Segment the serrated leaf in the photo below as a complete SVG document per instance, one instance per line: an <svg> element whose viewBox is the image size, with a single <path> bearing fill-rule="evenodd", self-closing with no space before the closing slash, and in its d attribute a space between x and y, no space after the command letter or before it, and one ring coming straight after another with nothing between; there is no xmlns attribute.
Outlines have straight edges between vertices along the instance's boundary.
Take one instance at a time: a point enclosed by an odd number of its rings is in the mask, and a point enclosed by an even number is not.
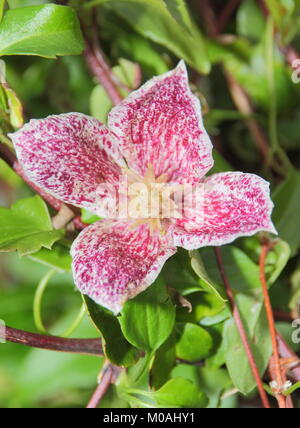
<svg viewBox="0 0 300 428"><path fill-rule="evenodd" d="M49 58L53 58L64 55L75 55L80 54L83 50L83 42L79 22L74 9L68 7L51 4L35 6L10 10L6 12L0 25L0 55L35 55Z"/></svg>
<svg viewBox="0 0 300 428"><path fill-rule="evenodd" d="M128 367L134 364L138 358L138 351L127 341L122 332L117 318L112 313L98 305L87 296L83 296L88 312L93 322L101 334L104 340L104 351L107 358L114 364L119 366Z"/></svg>
<svg viewBox="0 0 300 428"><path fill-rule="evenodd" d="M9 209L0 207L0 251L5 252L14 251L18 250L19 254L22 256L36 252L43 247L50 249L54 243L63 237L65 232L64 230L53 230L50 216L46 204L38 195L34 197L20 200Z"/></svg>
<svg viewBox="0 0 300 428"><path fill-rule="evenodd" d="M71 271L71 264L72 260L69 249L59 244L54 244L51 250L44 248L35 253L28 256L32 260L47 266L51 268L54 268L60 271L69 272Z"/></svg>

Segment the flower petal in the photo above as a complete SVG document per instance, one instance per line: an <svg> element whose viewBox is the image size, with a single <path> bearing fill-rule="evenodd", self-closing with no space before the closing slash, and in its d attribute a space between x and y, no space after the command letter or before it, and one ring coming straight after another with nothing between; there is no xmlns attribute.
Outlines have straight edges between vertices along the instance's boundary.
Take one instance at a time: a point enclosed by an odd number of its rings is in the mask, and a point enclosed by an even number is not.
<svg viewBox="0 0 300 428"><path fill-rule="evenodd" d="M73 258L73 271L76 285L81 292L87 295L98 303L114 312L118 313L126 301L140 293L153 283L159 274L166 260L176 252L176 248L170 248L159 235L152 235L147 225L142 225L134 229L130 228L130 223L105 220L93 224L84 230L74 242L71 251Z"/></svg>
<svg viewBox="0 0 300 428"><path fill-rule="evenodd" d="M127 161L129 167L143 177L150 164L154 167L156 176L168 174L171 181L180 183L185 182L191 183L198 182L213 165L211 142L204 128L203 123L200 104L198 100L191 92L189 88L187 71L183 60L177 68L161 76L154 78L132 94L113 109L109 116L109 127L120 140L122 152Z"/></svg>
<svg viewBox="0 0 300 428"><path fill-rule="evenodd" d="M251 236L260 231L267 231L275 234L277 233L271 219L273 204L270 198L269 183L256 175L237 172L216 174L207 178L203 182L204 186L199 188L200 192L204 192L203 204L202 209L185 208L185 217L181 219L176 220L171 228L175 245L183 247L189 250L196 249L205 246L221 246L232 242L239 237L246 236Z"/></svg>
<svg viewBox="0 0 300 428"><path fill-rule="evenodd" d="M26 174L31 181L52 195L67 203L86 208L100 215L104 215L101 206L109 191L97 188L102 183L116 183L120 174L120 168L115 162L122 163L122 159L114 145L106 127L95 119L79 113L70 113L50 117L40 120L32 120L16 133L10 135L16 150L18 159Z"/></svg>

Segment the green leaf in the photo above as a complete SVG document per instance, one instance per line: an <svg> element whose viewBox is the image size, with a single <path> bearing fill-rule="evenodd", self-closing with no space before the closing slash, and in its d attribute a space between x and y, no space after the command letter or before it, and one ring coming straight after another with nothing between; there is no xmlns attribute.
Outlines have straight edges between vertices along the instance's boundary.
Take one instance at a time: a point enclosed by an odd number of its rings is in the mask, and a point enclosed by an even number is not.
<svg viewBox="0 0 300 428"><path fill-rule="evenodd" d="M108 115L112 108L113 104L106 91L102 85L96 85L91 94L90 101L90 111L92 116L96 118L103 123L107 124Z"/></svg>
<svg viewBox="0 0 300 428"><path fill-rule="evenodd" d="M10 118L11 125L15 128L19 128L23 126L24 122L23 115L23 107L20 100L19 99L14 91L6 85L2 87L4 91L7 99L8 107Z"/></svg>
<svg viewBox="0 0 300 428"><path fill-rule="evenodd" d="M56 58L56 56L71 55L75 55L80 54L83 50L83 42L79 22L75 12L72 8L68 7L51 4L35 6L30 7L13 9L6 12L0 26L0 55L35 55L50 58Z"/></svg>
<svg viewBox="0 0 300 428"><path fill-rule="evenodd" d="M213 345L213 340L209 333L203 328L194 324L188 323L177 323L175 329L176 339L176 355L179 359L191 362L196 362L204 359L209 356L211 350Z"/></svg>
<svg viewBox="0 0 300 428"><path fill-rule="evenodd" d="M292 254L295 255L300 246L299 222L300 200L300 172L296 170L291 172L287 178L274 193L273 198L275 206L273 217L275 225L278 231L280 238L288 242L291 248Z"/></svg>
<svg viewBox="0 0 300 428"><path fill-rule="evenodd" d="M207 408L218 408L220 403L220 397L223 391L228 388L232 385L228 373L225 369L213 369L205 367L198 367L190 365L182 364L178 364L172 373L172 377L183 377L189 380L199 387L209 398L209 403Z"/></svg>
<svg viewBox="0 0 300 428"><path fill-rule="evenodd" d="M240 295L239 308L242 314L243 322L246 328L252 351L261 376L263 375L267 368L272 352L272 345L265 313L261 311L262 307L255 299L244 295ZM256 386L256 382L253 376L245 350L241 340L240 335L233 319L226 321L224 330L225 352L226 364L231 378L236 388L241 392L246 395L252 392Z"/></svg>
<svg viewBox="0 0 300 428"><path fill-rule="evenodd" d="M291 280L292 288L290 301L289 304L289 308L293 311L298 310L300 303L300 270L299 265L293 274L292 273Z"/></svg>
<svg viewBox="0 0 300 428"><path fill-rule="evenodd" d="M30 254L38 251L43 247L50 249L54 243L63 237L65 232L64 230L53 230L47 206L39 196L20 200L9 209L0 207L0 251L8 252L18 250L21 256Z"/></svg>
<svg viewBox="0 0 300 428"><path fill-rule="evenodd" d="M192 408L203 408L207 405L208 401L206 395L195 385L190 381L183 378L178 377L173 379L168 382L159 390L152 394L152 396L159 405L163 405L167 407Z"/></svg>
<svg viewBox="0 0 300 428"><path fill-rule="evenodd" d="M126 52L128 56L132 57L136 63L140 64L144 73L150 77L154 75L158 75L167 72L169 68L167 66L165 61L159 53L155 49L151 42L143 37L136 33L124 33L121 38L117 38L117 42L121 49Z"/></svg>
<svg viewBox="0 0 300 428"><path fill-rule="evenodd" d="M269 252L267 256L265 270L267 277L269 285L273 285L280 276L287 264L291 256L291 251L290 247L288 243L282 240L277 238L274 242L274 247ZM258 263L261 252L261 241L258 235L255 236L244 238L241 242L243 250L245 250L252 260Z"/></svg>
<svg viewBox="0 0 300 428"><path fill-rule="evenodd" d="M82 208L81 211L81 218L84 223L91 224L97 221L101 220L102 219L95 214L91 212L84 208Z"/></svg>
<svg viewBox="0 0 300 428"><path fill-rule="evenodd" d="M261 9L258 3L254 0L244 0L239 8L237 15L237 31L241 36L248 37L255 40L260 40L265 31L265 20Z"/></svg>
<svg viewBox="0 0 300 428"><path fill-rule="evenodd" d="M204 367L200 367L198 370L198 374L199 382L204 392L209 398L209 403L208 408L216 408L221 407L222 403L220 399L222 393L231 387L232 383L229 376L228 372L224 369L212 369Z"/></svg>
<svg viewBox="0 0 300 428"><path fill-rule="evenodd" d="M198 324L200 321L201 325L203 320L207 321L208 319L211 320L219 314L223 313L223 312L226 307L225 303L221 301L218 297L210 293L200 291L189 295L187 300L191 303L192 307L192 311L188 312L187 308L181 307L177 307L177 321L182 322L188 322Z"/></svg>
<svg viewBox="0 0 300 428"><path fill-rule="evenodd" d="M223 58L226 70L235 77L238 82L248 93L255 103L259 104L265 111L269 111L270 105L270 84L268 74L268 70L266 58L266 50L264 40L260 43L250 48L246 48L242 56L234 52L233 45L231 54ZM297 97L297 85L293 84L290 71L286 66L285 59L276 47L274 62L274 95L276 95L279 113L283 112L288 108L295 106L295 97Z"/></svg>
<svg viewBox="0 0 300 428"><path fill-rule="evenodd" d="M200 284L204 290L211 293L216 297L220 300L219 301L223 303L226 302L226 299L222 297L221 293L225 294L224 293L218 284L213 282L210 278L207 272L199 251L195 250L194 251L190 251L191 263L193 269L198 276L200 281Z"/></svg>
<svg viewBox="0 0 300 428"><path fill-rule="evenodd" d="M35 253L28 256L32 260L47 266L48 267L57 269L58 271L69 272L71 271L71 264L72 260L69 248L63 246L59 244L54 244L51 250L44 248Z"/></svg>
<svg viewBox="0 0 300 428"><path fill-rule="evenodd" d="M286 266L290 258L291 254L291 250L289 244L282 240L278 240L272 251L269 252L266 262L266 272L268 275L268 282L271 286L279 277Z"/></svg>
<svg viewBox="0 0 300 428"><path fill-rule="evenodd" d="M169 337L173 329L175 321L175 308L170 298L167 293L166 288L162 280L157 280L153 285L133 299L126 302L121 313L120 322L122 330L124 335L131 344L151 354L160 347Z"/></svg>
<svg viewBox="0 0 300 428"><path fill-rule="evenodd" d="M0 23L1 23L3 16L4 9L5 3L6 0L0 0Z"/></svg>
<svg viewBox="0 0 300 428"><path fill-rule="evenodd" d="M184 296L188 295L195 292L202 290L197 276L190 266L190 260L188 252L184 250L179 248L177 253L165 264L163 269L162 274L167 284L171 284L178 292Z"/></svg>
<svg viewBox="0 0 300 428"><path fill-rule="evenodd" d="M184 59L193 67L203 74L208 74L210 70L210 63L206 51L205 43L202 34L192 21L186 8L184 2L176 1L177 11L171 2L166 2L162 0L103 0L90 3L94 5L104 3L110 7L119 15L132 25L136 31L152 41L164 46L180 58ZM170 5L173 14L170 13ZM187 21L190 25L187 27Z"/></svg>
<svg viewBox="0 0 300 428"><path fill-rule="evenodd" d="M226 272L230 280L232 288L235 292L246 293L255 296L261 296L261 286L259 274L259 268L243 251L236 247L230 245L222 247L223 264ZM215 254L213 248L206 248L199 251L203 261L204 265L209 276L213 281L221 286L224 286L216 260Z"/></svg>
<svg viewBox="0 0 300 428"><path fill-rule="evenodd" d="M82 296L86 305L89 314L96 327L100 332L104 340L103 346L106 357L114 364L125 367L128 367L134 364L138 358L137 350L131 346L122 333L118 320L112 313L98 305L87 296Z"/></svg>
<svg viewBox="0 0 300 428"><path fill-rule="evenodd" d="M176 360L175 343L174 337L172 334L167 341L156 351L154 359L151 367L150 376L150 384L153 389L156 390L163 386L167 381L172 370L175 365Z"/></svg>

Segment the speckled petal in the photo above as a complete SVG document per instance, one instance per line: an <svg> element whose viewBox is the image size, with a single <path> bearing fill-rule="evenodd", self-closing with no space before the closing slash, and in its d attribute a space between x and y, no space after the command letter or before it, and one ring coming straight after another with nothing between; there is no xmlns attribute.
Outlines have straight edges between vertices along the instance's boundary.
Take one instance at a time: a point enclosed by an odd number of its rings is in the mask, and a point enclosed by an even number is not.
<svg viewBox="0 0 300 428"><path fill-rule="evenodd" d="M200 103L196 97L190 92L187 71L183 60L177 68L163 75L152 79L114 108L109 116L109 127L118 138L120 142L122 152L130 168L143 177L149 165L154 166L156 177L167 173L171 181L180 183L184 182L191 183L198 182L213 165L212 153L212 145L203 125Z"/></svg>
<svg viewBox="0 0 300 428"><path fill-rule="evenodd" d="M52 195L67 203L86 208L101 216L106 214L106 209L101 209L106 205L103 201L110 197L110 190L97 187L104 182L112 185L118 181L120 169L116 162L122 165L122 158L112 141L108 129L97 120L85 115L77 113L69 113L38 120L32 120L20 130L10 135L16 150L18 159L29 179L34 183Z"/></svg>
<svg viewBox="0 0 300 428"><path fill-rule="evenodd" d="M236 172L224 173L214 175L204 180L204 190L203 209L197 210L190 208L185 209L185 218L174 220L174 224L170 229L170 233L173 233L174 244L189 250L196 249L205 246L221 246L232 242L239 237L246 236L251 236L260 231L265 231L277 234L271 219L273 204L270 198L269 183L255 175ZM199 191L203 191L201 187Z"/></svg>
<svg viewBox="0 0 300 428"><path fill-rule="evenodd" d="M142 225L134 229L130 228L130 223L105 220L93 224L84 230L74 242L71 251L73 258L73 272L76 284L81 293L87 295L99 304L109 309L115 313L119 312L126 301L140 293L153 283L159 274L166 260L176 252L176 248L170 248L162 237L158 235L152 235L147 225Z"/></svg>

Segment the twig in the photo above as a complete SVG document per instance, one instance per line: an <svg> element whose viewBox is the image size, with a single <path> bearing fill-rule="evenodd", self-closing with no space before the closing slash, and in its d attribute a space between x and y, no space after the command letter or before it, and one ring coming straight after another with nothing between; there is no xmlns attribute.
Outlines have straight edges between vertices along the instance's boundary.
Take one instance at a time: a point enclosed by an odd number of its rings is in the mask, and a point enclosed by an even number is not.
<svg viewBox="0 0 300 428"><path fill-rule="evenodd" d="M262 249L260 257L260 279L262 287L264 297L265 307L267 315L268 320L271 339L272 340L273 354L274 369L275 379L277 386L278 387L274 388L276 397L280 408L286 408L286 399L282 393L284 389L284 384L286 380L282 374L280 357L279 352L277 338L277 334L275 325L275 321L268 289L265 272L266 258L273 245L266 243L262 245Z"/></svg>
<svg viewBox="0 0 300 428"><path fill-rule="evenodd" d="M230 92L233 100L237 108L245 117L247 126L255 142L265 164L267 163L270 149L268 141L262 129L254 117L254 111L249 98L247 94L232 75L232 74L225 70L225 76L227 80ZM214 11L211 6L209 0L199 0L199 7L203 17L207 31L210 37L217 38L220 34L220 27L216 18Z"/></svg>
<svg viewBox="0 0 300 428"><path fill-rule="evenodd" d="M295 353L287 344L279 333L277 331L277 338L279 351L281 358L285 359L286 360L290 360L290 364L286 367L288 377L292 380L296 382L300 382L300 359Z"/></svg>
<svg viewBox="0 0 300 428"><path fill-rule="evenodd" d="M95 9L92 12L92 35L93 36L89 37L88 32L84 25L82 25L85 39L86 43L86 47L84 52L84 56L89 67L92 73L103 87L114 105L118 104L122 101L123 97L121 95L119 90L120 82L117 82L115 77L111 69L105 60L104 55L99 42L98 35L97 19Z"/></svg>
<svg viewBox="0 0 300 428"><path fill-rule="evenodd" d="M286 46L288 47L281 47L281 50L286 59L287 63L293 68L294 61L300 58L300 54L291 46ZM259 4L265 17L268 17L270 13L267 3L263 0L258 0Z"/></svg>
<svg viewBox="0 0 300 428"><path fill-rule="evenodd" d="M99 383L95 391L86 408L97 408L99 405L102 399L108 390L111 384L113 384L116 380L119 374L121 369L120 368L109 363L107 363L103 368L100 374L99 379Z"/></svg>
<svg viewBox="0 0 300 428"><path fill-rule="evenodd" d="M203 18L205 27L206 27L206 30L210 37L215 38L218 36L218 32L216 22L216 18L213 10L210 3L210 0L198 0L198 6Z"/></svg>
<svg viewBox="0 0 300 428"><path fill-rule="evenodd" d="M292 322L294 319L291 314L284 312L280 310L275 310L273 311L275 318L276 321Z"/></svg>
<svg viewBox="0 0 300 428"><path fill-rule="evenodd" d="M52 224L54 228L55 229L59 230L64 228L69 224L72 219L74 219L75 214L67 205L63 204L62 205L57 215L52 218Z"/></svg>
<svg viewBox="0 0 300 428"><path fill-rule="evenodd" d="M247 355L252 372L256 382L261 400L263 404L264 408L271 408L267 395L264 389L263 383L250 345L245 328L243 324L239 310L237 305L236 305L232 289L224 267L221 251L220 247L216 247L215 250L218 266L225 286L226 292L232 308L232 313L242 341Z"/></svg>
<svg viewBox="0 0 300 428"><path fill-rule="evenodd" d="M262 129L254 117L254 111L249 98L247 94L244 90L238 83L235 79L229 72L225 70L225 76L227 80L229 89L233 100L237 108L241 114L245 116L246 123L249 130L265 163L268 159L269 151L270 150L268 141Z"/></svg>
<svg viewBox="0 0 300 428"><path fill-rule="evenodd" d="M103 356L102 344L100 339L69 339L52 336L36 334L27 332L9 327L5 327L5 339L10 342L26 346L55 351L88 355Z"/></svg>
<svg viewBox="0 0 300 428"><path fill-rule="evenodd" d="M87 42L86 47L84 54L87 63L91 71L104 88L114 105L116 105L122 101L122 98L115 85L110 75L111 71L108 71L107 66L103 57L103 55L99 49L98 49L96 53L94 46Z"/></svg>
<svg viewBox="0 0 300 428"><path fill-rule="evenodd" d="M240 4L241 0L230 0L226 5L223 10L218 20L217 25L217 34L221 34L225 28L229 20L238 6Z"/></svg>

